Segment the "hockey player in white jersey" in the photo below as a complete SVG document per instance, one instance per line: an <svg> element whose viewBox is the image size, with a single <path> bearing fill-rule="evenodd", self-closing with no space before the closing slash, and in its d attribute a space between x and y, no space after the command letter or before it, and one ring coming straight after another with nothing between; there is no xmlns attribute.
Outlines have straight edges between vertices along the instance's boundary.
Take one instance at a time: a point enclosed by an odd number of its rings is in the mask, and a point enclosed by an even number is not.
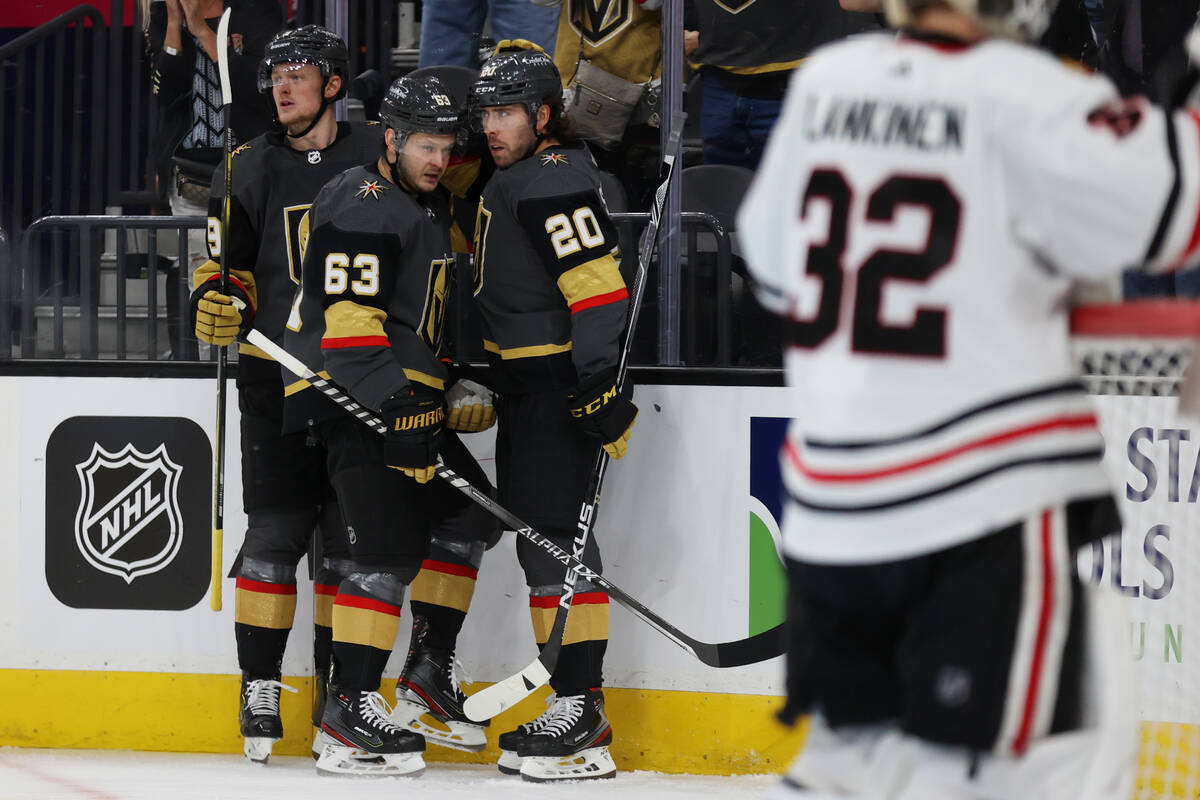
<svg viewBox="0 0 1200 800"><path fill-rule="evenodd" d="M1132 263L1163 272L1193 260L1200 243L1200 115L1119 98L1113 86L1023 44L1043 30L1054 0L886 0L889 19L901 32L858 36L817 52L797 71L764 161L739 216L739 230L762 301L784 318L795 416L781 458L787 496L783 535L790 584L789 716L813 712L813 735L778 789L789 798L1129 798L1136 734L1118 612L1075 574L1075 550L1119 528L1112 494L1100 467L1102 441L1068 349L1068 296L1074 280L1111 276Z"/></svg>

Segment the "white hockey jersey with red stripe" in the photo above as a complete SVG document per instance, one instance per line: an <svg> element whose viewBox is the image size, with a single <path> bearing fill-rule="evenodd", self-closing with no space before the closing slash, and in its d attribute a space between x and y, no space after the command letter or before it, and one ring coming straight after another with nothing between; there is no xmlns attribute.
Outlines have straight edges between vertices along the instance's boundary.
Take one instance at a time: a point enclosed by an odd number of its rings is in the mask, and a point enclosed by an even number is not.
<svg viewBox="0 0 1200 800"><path fill-rule="evenodd" d="M763 162L739 216L739 233L763 302L784 317L789 343L785 362L796 408L782 458L788 499L783 541L788 554L813 562L841 563L897 559L953 545L1067 499L1101 494L1109 487L1098 465L1102 444L1091 405L1078 381L1068 345L1068 290L1075 278L1102 278L1143 262L1158 270L1173 269L1200 250L1200 117L1119 99L1113 86L1032 49L997 39L972 45L871 33L820 50L797 71Z"/></svg>

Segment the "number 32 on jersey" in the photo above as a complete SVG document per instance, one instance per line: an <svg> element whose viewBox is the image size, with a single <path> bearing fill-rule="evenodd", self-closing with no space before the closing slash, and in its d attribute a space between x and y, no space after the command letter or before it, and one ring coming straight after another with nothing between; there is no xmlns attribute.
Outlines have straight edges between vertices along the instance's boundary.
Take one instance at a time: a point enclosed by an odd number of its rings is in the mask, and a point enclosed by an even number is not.
<svg viewBox="0 0 1200 800"><path fill-rule="evenodd" d="M860 264L855 274L851 318L851 347L855 352L907 356L945 357L947 309L921 305L908 325L890 325L881 320L885 284L891 280L925 284L950 263L954 255L961 220L961 203L953 190L941 178L909 175L893 175L874 187L867 199L864 220L851 220L853 190L841 172L830 168L813 170L801 201L800 218L807 219L815 204L824 201L829 210L829 232L823 243L810 245L805 261L805 274L821 282L816 315L807 320L791 319L788 323L791 342L804 348L817 348L841 326L842 300L846 279L845 254L850 233L856 225L893 223L901 206L927 210L928 230L924 248L918 252L878 248Z"/></svg>

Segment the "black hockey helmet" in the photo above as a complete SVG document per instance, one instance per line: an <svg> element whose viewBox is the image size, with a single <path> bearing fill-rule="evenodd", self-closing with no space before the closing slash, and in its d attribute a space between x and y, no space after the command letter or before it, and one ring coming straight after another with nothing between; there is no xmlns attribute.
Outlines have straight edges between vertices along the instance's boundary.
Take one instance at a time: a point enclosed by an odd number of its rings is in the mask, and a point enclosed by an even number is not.
<svg viewBox="0 0 1200 800"><path fill-rule="evenodd" d="M323 81L327 83L331 76L338 75L342 82L339 92L331 101L335 101L346 95L349 85L349 55L347 45L338 35L322 27L311 24L292 30L286 30L279 33L268 43L258 69L258 88L261 93L269 92L273 86L272 71L275 66L282 64L312 64L320 69Z"/></svg>
<svg viewBox="0 0 1200 800"><path fill-rule="evenodd" d="M530 119L535 120L539 107L549 99L561 100L563 91L560 74L550 57L537 45L522 39L501 41L492 56L481 67L479 77L471 88L471 109L516 104L524 104L529 112Z"/></svg>
<svg viewBox="0 0 1200 800"><path fill-rule="evenodd" d="M463 109L453 99L450 93L437 77L413 78L404 76L395 80L389 87L380 108L380 119L385 128L396 131L397 149L401 148L408 134L416 132L460 137L463 132Z"/></svg>

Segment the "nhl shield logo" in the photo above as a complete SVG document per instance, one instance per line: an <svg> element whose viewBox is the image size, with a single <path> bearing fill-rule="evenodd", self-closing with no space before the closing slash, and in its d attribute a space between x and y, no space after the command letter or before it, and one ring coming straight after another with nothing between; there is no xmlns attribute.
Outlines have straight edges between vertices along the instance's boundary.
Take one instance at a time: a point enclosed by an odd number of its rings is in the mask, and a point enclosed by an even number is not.
<svg viewBox="0 0 1200 800"><path fill-rule="evenodd" d="M168 456L165 443L148 454L140 452L132 443L115 453L108 452L96 442L87 461L75 465L81 489L81 496L75 518L75 540L84 558L97 570L122 577L128 585L137 577L157 572L170 564L179 551L182 543L183 522L178 499L178 491L182 467Z"/></svg>

